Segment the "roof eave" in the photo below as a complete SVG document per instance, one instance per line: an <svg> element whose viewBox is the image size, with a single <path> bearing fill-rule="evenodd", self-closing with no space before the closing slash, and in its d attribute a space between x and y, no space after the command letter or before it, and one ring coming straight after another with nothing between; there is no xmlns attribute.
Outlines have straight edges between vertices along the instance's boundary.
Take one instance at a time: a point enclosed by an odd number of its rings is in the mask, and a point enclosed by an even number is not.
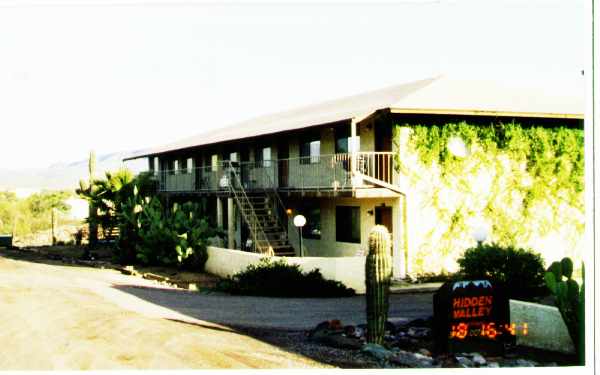
<svg viewBox="0 0 600 375"><path fill-rule="evenodd" d="M390 113L403 114L420 114L443 115L464 115L481 116L504 117L544 118L553 118L576 119L584 119L584 115L576 113L558 113L536 112L524 112L506 111L486 110L464 109L441 109L419 108L390 108Z"/></svg>

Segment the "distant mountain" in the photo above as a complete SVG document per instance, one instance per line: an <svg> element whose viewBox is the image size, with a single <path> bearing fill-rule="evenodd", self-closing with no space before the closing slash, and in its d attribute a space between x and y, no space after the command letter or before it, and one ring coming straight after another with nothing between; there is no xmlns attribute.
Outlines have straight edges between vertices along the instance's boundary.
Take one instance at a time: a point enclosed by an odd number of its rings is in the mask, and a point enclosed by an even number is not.
<svg viewBox="0 0 600 375"><path fill-rule="evenodd" d="M79 185L79 179L88 179L88 159L74 161L76 162L57 163L44 168L36 168L17 170L6 170L0 169L0 191L5 190L27 189L38 190L46 189L50 190L67 189L76 189ZM96 177L102 177L105 171L114 171L124 166L136 173L147 170L147 158L129 161L123 165L122 160L134 152L118 152L109 154L97 155L96 162Z"/></svg>

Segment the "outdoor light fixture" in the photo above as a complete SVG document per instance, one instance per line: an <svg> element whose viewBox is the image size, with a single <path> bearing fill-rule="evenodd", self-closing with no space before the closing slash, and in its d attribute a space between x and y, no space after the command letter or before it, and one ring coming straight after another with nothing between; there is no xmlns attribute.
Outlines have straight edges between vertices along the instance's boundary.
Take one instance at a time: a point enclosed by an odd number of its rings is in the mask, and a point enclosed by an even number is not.
<svg viewBox="0 0 600 375"><path fill-rule="evenodd" d="M484 225L479 225L474 229L472 233L473 237L477 242L478 246L479 246L485 241L488 236L489 232L487 227Z"/></svg>
<svg viewBox="0 0 600 375"><path fill-rule="evenodd" d="M286 214L289 216L293 215L292 214L292 210L293 209L290 208L286 209Z"/></svg>
<svg viewBox="0 0 600 375"><path fill-rule="evenodd" d="M449 152L456 157L463 158L469 155L470 152L463 139L457 136L452 136L448 141L447 147Z"/></svg>
<svg viewBox="0 0 600 375"><path fill-rule="evenodd" d="M374 210L370 209L372 210L368 210L367 213L369 216L373 216L374 212Z"/></svg>
<svg viewBox="0 0 600 375"><path fill-rule="evenodd" d="M299 240L300 246L300 257L303 257L302 238L302 227L305 226L306 222L306 218L302 215L296 215L293 220L293 224L298 228L299 232L299 236L300 242Z"/></svg>

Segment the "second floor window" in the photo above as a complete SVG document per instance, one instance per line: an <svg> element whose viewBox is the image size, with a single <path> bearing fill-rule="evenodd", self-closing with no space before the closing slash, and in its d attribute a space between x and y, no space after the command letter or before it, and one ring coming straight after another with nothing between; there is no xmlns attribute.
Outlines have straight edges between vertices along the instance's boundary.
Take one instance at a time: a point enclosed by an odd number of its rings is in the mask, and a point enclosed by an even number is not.
<svg viewBox="0 0 600 375"><path fill-rule="evenodd" d="M302 141L300 145L300 158L301 164L318 163L320 155L320 140L317 136L309 138Z"/></svg>
<svg viewBox="0 0 600 375"><path fill-rule="evenodd" d="M218 169L218 156L217 154L213 154L211 157L211 170L212 172L216 172Z"/></svg>
<svg viewBox="0 0 600 375"><path fill-rule="evenodd" d="M257 167L270 167L272 158L271 147L264 147L257 152L256 159L257 163Z"/></svg>
<svg viewBox="0 0 600 375"><path fill-rule="evenodd" d="M353 145L352 140L351 134L349 126L343 126L335 129L335 153L351 153L354 151L360 151L360 137L359 128L357 128L356 141L356 146Z"/></svg>

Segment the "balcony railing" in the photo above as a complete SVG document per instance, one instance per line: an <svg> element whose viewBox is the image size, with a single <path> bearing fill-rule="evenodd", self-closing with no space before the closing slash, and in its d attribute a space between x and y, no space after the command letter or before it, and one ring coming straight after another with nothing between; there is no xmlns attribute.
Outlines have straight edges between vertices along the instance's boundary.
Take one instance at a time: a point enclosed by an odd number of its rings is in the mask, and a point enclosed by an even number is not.
<svg viewBox="0 0 600 375"><path fill-rule="evenodd" d="M221 162L214 166L202 167L154 172L159 183L159 190L165 192L212 192L221 191L226 192L234 170L240 180L245 190L263 190L276 188L280 190L296 191L301 190L349 190L355 187L369 187L363 185L358 181L352 179L352 164L355 159L356 166L355 170L359 173L393 185L393 152L359 152L354 159L351 154L334 154L263 161L257 162Z"/></svg>

